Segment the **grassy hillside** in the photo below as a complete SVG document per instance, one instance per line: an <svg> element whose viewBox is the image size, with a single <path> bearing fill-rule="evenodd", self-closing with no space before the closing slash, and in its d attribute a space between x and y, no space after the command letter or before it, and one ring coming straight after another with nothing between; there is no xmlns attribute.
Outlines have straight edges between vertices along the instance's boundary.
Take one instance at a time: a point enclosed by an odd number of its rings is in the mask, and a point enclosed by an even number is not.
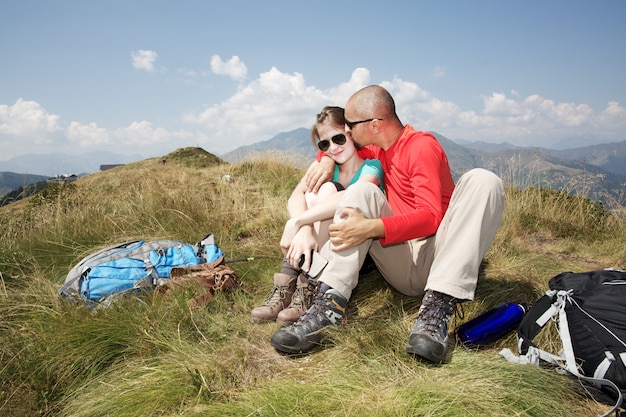
<svg viewBox="0 0 626 417"><path fill-rule="evenodd" d="M196 149L182 149L164 158L150 159L87 176L73 183L51 187L29 198L0 209L0 415L15 416L393 416L562 416L598 414L608 408L589 399L577 382L552 370L509 364L496 353L503 347L516 348L513 335L474 351L455 346L450 364L435 366L412 360L404 350L420 301L392 291L375 271L363 276L348 308L349 324L328 335L326 349L296 359L280 355L268 343L277 324L253 324L248 317L252 308L262 301L282 260L278 243L286 217L286 199L303 172L287 162L268 158L228 165ZM626 266L625 221L588 200L558 192L529 188L523 191L508 187L504 221L483 265L475 302L464 306L464 315L455 326L505 301L533 303L546 289L548 279L560 272ZM112 308L95 312L62 302L55 295L70 267L95 249L131 239L175 238L194 243L212 231L230 260L254 255L255 261L230 263L244 283L245 291L220 295L206 307L191 310L185 302L195 294L192 288L180 289L169 295L156 293L116 303ZM549 333L542 336L543 343L555 344L555 336Z"/></svg>

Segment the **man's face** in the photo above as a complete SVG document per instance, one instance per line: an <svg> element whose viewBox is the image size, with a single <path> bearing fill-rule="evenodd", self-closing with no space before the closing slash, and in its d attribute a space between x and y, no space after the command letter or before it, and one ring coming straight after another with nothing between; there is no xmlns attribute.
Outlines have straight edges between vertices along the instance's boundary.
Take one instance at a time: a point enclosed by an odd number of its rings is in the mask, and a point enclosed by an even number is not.
<svg viewBox="0 0 626 417"><path fill-rule="evenodd" d="M373 119L361 118L358 115L359 113L355 111L357 106L350 100L345 109L345 117L346 121L345 128L346 133L351 134L353 140L359 145L364 146L372 143L367 127L368 125Z"/></svg>

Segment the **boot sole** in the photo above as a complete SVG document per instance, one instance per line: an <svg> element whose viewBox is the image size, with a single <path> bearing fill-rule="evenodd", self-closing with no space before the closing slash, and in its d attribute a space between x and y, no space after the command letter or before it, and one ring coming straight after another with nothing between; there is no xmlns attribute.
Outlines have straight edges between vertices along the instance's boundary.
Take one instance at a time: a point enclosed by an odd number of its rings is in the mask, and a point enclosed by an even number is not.
<svg viewBox="0 0 626 417"><path fill-rule="evenodd" d="M411 355L418 358L423 359L436 364L441 364L445 362L447 354L447 345L442 345L424 335L419 335L423 337L417 337L410 341L410 344L406 348L406 352ZM435 352L435 350L440 351L442 352Z"/></svg>
<svg viewBox="0 0 626 417"><path fill-rule="evenodd" d="M291 346L282 344L275 339L273 334L270 340L271 345L277 350L284 353L291 354L305 354L310 352L316 347L320 345L321 337L320 332L312 333L310 335L314 336L316 340L305 340L301 341L298 345Z"/></svg>
<svg viewBox="0 0 626 417"><path fill-rule="evenodd" d="M254 323L259 324L272 322L276 321L276 318L262 319L251 318L251 321Z"/></svg>

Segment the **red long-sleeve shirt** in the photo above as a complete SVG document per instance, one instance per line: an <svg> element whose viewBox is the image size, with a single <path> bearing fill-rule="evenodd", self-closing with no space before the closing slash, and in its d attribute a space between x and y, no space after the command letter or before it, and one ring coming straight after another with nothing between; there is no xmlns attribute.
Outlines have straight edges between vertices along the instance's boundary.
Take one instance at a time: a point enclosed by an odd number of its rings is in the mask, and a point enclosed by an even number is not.
<svg viewBox="0 0 626 417"><path fill-rule="evenodd" d="M448 207L454 187L454 183L445 152L434 136L428 133L416 131L412 126L407 124L396 141L387 151L375 146L367 146L359 150L359 155L363 158L375 158L380 160L385 174L385 188L388 201L394 212L394 216L382 218L386 236L380 239L382 244L392 244L416 238L429 236L435 233Z"/></svg>

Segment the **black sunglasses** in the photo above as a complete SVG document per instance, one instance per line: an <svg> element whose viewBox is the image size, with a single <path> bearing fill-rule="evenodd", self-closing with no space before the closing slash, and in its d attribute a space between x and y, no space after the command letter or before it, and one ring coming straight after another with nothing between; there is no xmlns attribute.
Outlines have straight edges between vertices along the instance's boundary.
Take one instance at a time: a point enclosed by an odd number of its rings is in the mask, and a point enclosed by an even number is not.
<svg viewBox="0 0 626 417"><path fill-rule="evenodd" d="M366 119L352 122L347 120L345 120L346 127L347 125L349 129L352 129L355 125L363 123L370 122L374 120L382 120L384 119L376 118L369 118L371 119Z"/></svg>
<svg viewBox="0 0 626 417"><path fill-rule="evenodd" d="M338 145L344 145L346 142L346 136L343 134L337 134L331 138L332 142ZM323 140L319 140L317 144L319 149L324 152L326 152L330 147L330 142L327 138Z"/></svg>

